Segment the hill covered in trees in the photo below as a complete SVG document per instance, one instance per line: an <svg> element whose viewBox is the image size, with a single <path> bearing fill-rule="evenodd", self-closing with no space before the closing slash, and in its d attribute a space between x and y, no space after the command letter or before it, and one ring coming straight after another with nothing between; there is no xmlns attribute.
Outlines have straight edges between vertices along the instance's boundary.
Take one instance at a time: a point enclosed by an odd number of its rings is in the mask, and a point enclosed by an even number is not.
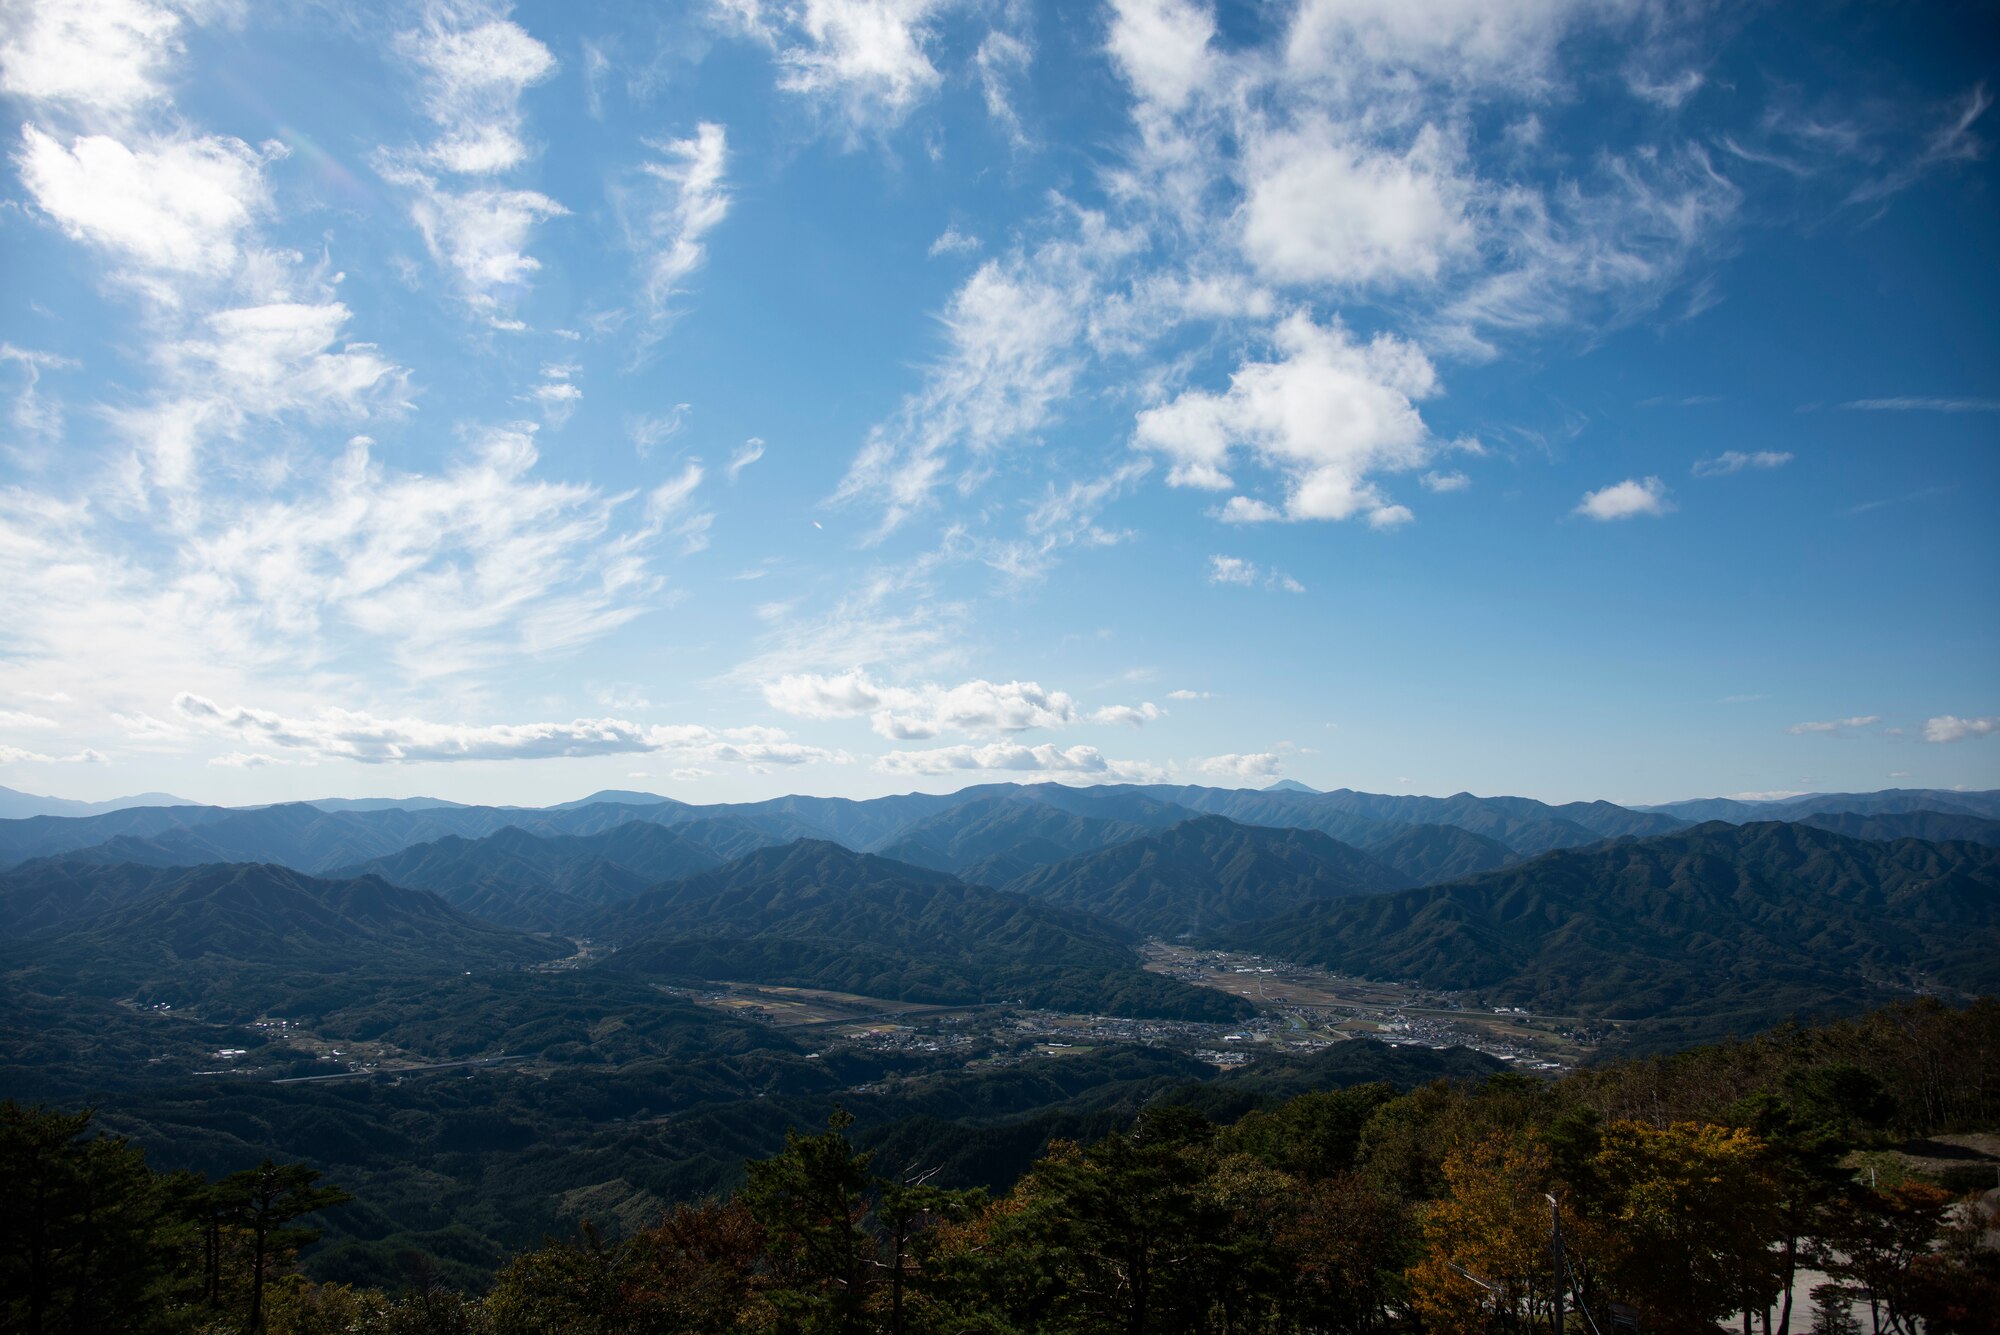
<svg viewBox="0 0 2000 1335"><path fill-rule="evenodd" d="M1913 1176L1895 1157L1855 1153L1986 1123L2000 1110L2000 1011L1990 1001L1965 1010L1913 1005L1820 1030L1795 1028L1664 1059L1610 1065L1552 1083L1472 1072L1416 1085L1352 1081L1303 1089L1228 1077L1185 1084L1117 1111L1091 1134L1047 1140L1006 1180L967 1182L917 1121L871 1131L843 1109L751 1156L729 1194L657 1204L625 1218L584 1215L566 1235L511 1254L473 1285L456 1284L433 1254L408 1249L387 1285L362 1288L327 1277L352 1250L309 1250L322 1231L369 1209L367 1196L312 1165L265 1161L223 1174L155 1171L134 1142L93 1135L87 1118L6 1104L0 1111L0 1207L14 1244L0 1254L0 1297L9 1329L92 1330L116 1310L121 1329L269 1332L816 1331L910 1335L984 1329L1225 1333L1532 1330L1566 1306L1584 1329L1623 1308L1641 1330L1696 1335L1722 1325L1834 1328L1861 1291L1891 1329L1931 1335L1991 1335L2000 1305L2000 1253L1983 1243L1997 1212L1955 1178ZM1794 1286L1809 1266L1834 1280L1798 1304ZM1943 1060L1965 1075L1944 1091L1926 1073Z"/></svg>
<svg viewBox="0 0 2000 1335"><path fill-rule="evenodd" d="M1699 1019L1716 1032L1774 1022L1795 1010L1855 1009L1887 989L1934 985L1979 994L2000 985L1994 945L2000 938L2000 850L1984 844L1857 840L1805 825L1772 823L1737 826L1716 822L1682 833L1551 853L1523 864L1451 884L1324 904L1224 933L1230 944L1369 976L1406 978L1552 1014Z"/></svg>
<svg viewBox="0 0 2000 1335"><path fill-rule="evenodd" d="M721 868L655 889L606 908L586 925L590 933L621 944L608 966L622 972L690 979L722 978L821 988L908 1001L953 1002L1010 1000L1049 1009L1220 1021L1250 1013L1246 1002L1144 972L1134 952L1139 936L1094 916L1013 894L967 885L950 875L849 850L820 840L754 852Z"/></svg>
<svg viewBox="0 0 2000 1335"><path fill-rule="evenodd" d="M537 835L514 825L474 840L452 835L347 868L335 875L377 875L393 884L434 891L465 912L495 923L529 930L572 931L602 906L629 898L657 884L708 870L772 841L754 827L731 821L705 820L670 826L635 820L587 835Z"/></svg>
<svg viewBox="0 0 2000 1335"><path fill-rule="evenodd" d="M236 990L257 980L355 971L428 973L518 967L565 955L569 948L470 918L431 893L393 886L373 876L339 881L308 876L283 867L249 864L160 870L150 881L127 865L107 865L94 885L88 869L58 863L33 880L58 880L60 891L38 884L6 886L8 904L19 898L48 918L51 894L77 891L105 908L88 916L64 918L39 934L0 947L0 960L15 982L45 993L132 996L143 1002L195 999L210 984Z"/></svg>
<svg viewBox="0 0 2000 1335"><path fill-rule="evenodd" d="M1409 879L1364 852L1315 831L1250 826L1212 815L1038 869L1007 884L1010 891L1097 914L1145 935L1170 939L1202 938L1220 929L1248 921L1269 918L1325 899L1407 888Z"/></svg>

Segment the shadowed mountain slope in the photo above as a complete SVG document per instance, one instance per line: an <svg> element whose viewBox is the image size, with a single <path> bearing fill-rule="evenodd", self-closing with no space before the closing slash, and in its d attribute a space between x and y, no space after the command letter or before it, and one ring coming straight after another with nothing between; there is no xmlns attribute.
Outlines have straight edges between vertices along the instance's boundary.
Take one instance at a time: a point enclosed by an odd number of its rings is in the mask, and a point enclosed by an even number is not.
<svg viewBox="0 0 2000 1335"><path fill-rule="evenodd" d="M1008 884L1010 891L1097 914L1145 935L1176 939L1205 934L1230 925L1278 915L1322 899L1406 888L1412 883L1406 877L1359 850L1312 830L1263 828L1212 816L1189 820L1171 829L1036 870Z"/></svg>
<svg viewBox="0 0 2000 1335"><path fill-rule="evenodd" d="M771 841L751 827L730 821L703 820L668 826L634 820L593 835L537 835L513 826L476 840L450 836L338 871L339 876L377 875L394 885L433 891L464 912L488 921L527 930L570 931L602 906L632 896L652 886L713 868Z"/></svg>
<svg viewBox="0 0 2000 1335"><path fill-rule="evenodd" d="M1798 824L1729 825L1717 822L1674 835L1550 853L1522 865L1448 885L1334 902L1221 934L1232 945L1368 976L1417 980L1431 987L1475 992L1482 1002L1526 1005L1543 1012L1614 1017L1692 1017L1746 1029L1800 1011L1856 1008L1928 985L1976 993L2000 990L2000 850L1970 843L1869 842Z"/></svg>
<svg viewBox="0 0 2000 1335"><path fill-rule="evenodd" d="M1048 804L1009 796L984 799L952 808L905 829L896 841L878 850L885 857L952 873L978 883L995 884L1032 869L1142 836L1147 826L1078 814ZM1010 869L1009 875L994 878L994 872Z"/></svg>
<svg viewBox="0 0 2000 1335"><path fill-rule="evenodd" d="M18 938L55 930L150 897L185 874L184 868L164 868L133 864L107 864L88 859L39 858L0 873L0 936Z"/></svg>
<svg viewBox="0 0 2000 1335"><path fill-rule="evenodd" d="M208 979L241 980L273 972L314 975L364 968L374 972L440 973L473 968L512 968L568 954L569 948L471 919L432 894L395 887L375 877L328 881L274 865L206 865L178 872L150 891L82 920L7 947L4 957L31 986L60 981L87 993L196 987ZM138 879L130 868L102 867L106 881L128 886Z"/></svg>
<svg viewBox="0 0 2000 1335"><path fill-rule="evenodd" d="M951 1003L1018 999L1045 1008L1225 1020L1244 1013L1238 999L1189 987L1139 969L1135 935L1099 918L1029 898L965 884L948 875L817 840L757 851L737 861L606 908L588 922L588 933L620 945L605 967L670 976L822 987L884 998Z"/></svg>
<svg viewBox="0 0 2000 1335"><path fill-rule="evenodd" d="M1523 860L1522 856L1502 842L1454 826L1428 825L1403 826L1384 838L1365 847L1367 853L1403 874L1411 884L1421 886L1439 884L1499 869Z"/></svg>
<svg viewBox="0 0 2000 1335"><path fill-rule="evenodd" d="M41 815L0 821L0 866L12 866L32 859L58 856L97 846L117 837L149 838L167 832L220 821L234 814L227 808L199 806L148 806L88 816Z"/></svg>

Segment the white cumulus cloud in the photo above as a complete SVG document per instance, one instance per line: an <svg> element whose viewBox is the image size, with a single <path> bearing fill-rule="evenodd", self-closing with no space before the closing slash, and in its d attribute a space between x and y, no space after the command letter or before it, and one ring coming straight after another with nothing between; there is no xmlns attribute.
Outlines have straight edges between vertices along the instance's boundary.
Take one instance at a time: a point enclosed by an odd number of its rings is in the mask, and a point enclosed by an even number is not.
<svg viewBox="0 0 2000 1335"><path fill-rule="evenodd" d="M1114 705L1088 711L1066 692L1046 689L1032 681L995 682L977 678L951 686L929 683L905 687L879 683L858 668L841 674L791 674L763 684L764 699L774 708L797 717L818 719L867 716L875 733L893 740L926 739L947 731L981 734L1064 728L1084 723L1142 725L1163 716L1154 704Z"/></svg>
<svg viewBox="0 0 2000 1335"><path fill-rule="evenodd" d="M769 0L716 0L715 7L727 22L771 48L779 66L778 84L782 89L809 98L843 121L849 133L896 126L936 91L944 79L930 58L934 19L945 6L944 0L798 0L792 3L773 3Z"/></svg>
<svg viewBox="0 0 2000 1335"><path fill-rule="evenodd" d="M1279 359L1242 364L1224 393L1190 390L1137 416L1135 446L1163 454L1171 461L1170 485L1222 490L1236 485L1231 472L1244 457L1279 474L1285 486L1282 517L1295 520L1384 515L1387 523L1401 522L1409 513L1393 505L1373 479L1377 474L1415 469L1433 457L1434 441L1413 402L1437 391L1435 368L1415 345L1385 334L1364 343L1353 338L1341 324L1319 325L1301 311L1285 319L1273 335ZM1236 520L1276 518L1279 509L1247 496L1224 513Z"/></svg>
<svg viewBox="0 0 2000 1335"><path fill-rule="evenodd" d="M1230 753L1203 758L1195 763L1201 773L1220 778L1244 780L1275 778L1280 774L1282 767L1281 758L1274 753L1254 753L1244 754Z"/></svg>
<svg viewBox="0 0 2000 1335"><path fill-rule="evenodd" d="M1644 515L1662 516L1675 509L1668 497L1668 488L1658 477L1650 476L1643 479L1630 479L1587 493L1573 512L1598 521L1622 520Z"/></svg>
<svg viewBox="0 0 2000 1335"><path fill-rule="evenodd" d="M1081 745L1064 748L1049 744L1027 746L1007 741L980 746L964 745L917 751L892 751L877 758L876 769L891 773L938 775L969 771L1033 772L1090 777L1105 780L1145 781L1159 776L1158 768L1144 763L1113 760L1094 747Z"/></svg>
<svg viewBox="0 0 2000 1335"><path fill-rule="evenodd" d="M266 155L237 139L221 136L190 136L142 139L136 148L106 135L79 136L66 144L31 124L24 125L17 165L37 207L73 238L90 243L144 269L216 277L229 272L239 260L244 233L268 204L268 190L262 176Z"/></svg>
<svg viewBox="0 0 2000 1335"><path fill-rule="evenodd" d="M443 190L422 174L390 170L389 179L411 186L415 193L410 211L433 257L452 271L471 305L489 311L526 287L542 265L527 249L535 229L541 222L566 215L568 210L545 194L525 189L483 188L460 191Z"/></svg>
<svg viewBox="0 0 2000 1335"><path fill-rule="evenodd" d="M165 63L179 51L182 16L175 7L143 0L15 0L5 18L4 39L0 39L0 90L17 97L67 103L80 109L114 115L125 113L165 95Z"/></svg>
<svg viewBox="0 0 2000 1335"><path fill-rule="evenodd" d="M1934 743L1946 743L1990 735L2000 731L2000 717L1992 716L1972 718L1962 718L1951 715L1942 715L1927 720L1924 732L1925 740Z"/></svg>
<svg viewBox="0 0 2000 1335"><path fill-rule="evenodd" d="M1444 268L1473 251L1475 237L1466 213L1473 186L1459 175L1454 152L1442 135L1427 126L1405 153L1377 151L1348 140L1324 119L1310 119L1300 125L1251 140L1243 166L1249 185L1243 220L1243 249L1262 274L1277 280L1357 287L1436 279Z"/></svg>

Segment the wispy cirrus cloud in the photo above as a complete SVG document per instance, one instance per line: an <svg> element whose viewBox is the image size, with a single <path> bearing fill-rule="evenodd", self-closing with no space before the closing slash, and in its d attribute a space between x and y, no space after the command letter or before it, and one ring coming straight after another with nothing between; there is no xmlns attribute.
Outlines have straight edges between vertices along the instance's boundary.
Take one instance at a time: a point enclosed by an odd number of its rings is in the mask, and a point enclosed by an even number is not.
<svg viewBox="0 0 2000 1335"><path fill-rule="evenodd" d="M129 713L140 711L158 675L236 688L246 681L348 680L348 669L389 670L408 687L449 677L464 681L501 663L565 654L606 635L662 603L658 547L707 532L690 500L700 473L669 478L645 498L539 477L532 424L478 432L460 457L435 472L406 472L382 464L365 438L356 438L340 457L307 472L282 493L208 497L181 512L158 540L87 499L56 504L46 495L0 489L0 617L9 627L10 666L23 687L54 684Z"/></svg>
<svg viewBox="0 0 2000 1335"><path fill-rule="evenodd" d="M421 73L418 97L439 136L420 150L420 161L442 171L473 176L503 172L523 163L531 153L521 136L524 119L520 101L524 91L554 74L557 61L547 47L498 10L476 5L433 3L420 28L401 34L399 44Z"/></svg>
<svg viewBox="0 0 2000 1335"><path fill-rule="evenodd" d="M706 235L726 218L732 199L725 182L728 152L726 128L719 123L701 122L693 137L653 143L661 158L642 164L641 170L662 195L646 206L646 216L633 241L642 254L646 305L655 323L665 319L687 280L706 261Z"/></svg>
<svg viewBox="0 0 2000 1335"><path fill-rule="evenodd" d="M1975 412L2000 412L2000 399L1961 397L1933 397L1900 396L1854 400L1837 405L1843 409L1861 411L1968 413Z"/></svg>
<svg viewBox="0 0 2000 1335"><path fill-rule="evenodd" d="M0 363L19 367L20 382L9 417L22 438L12 444L17 452L31 443L53 441L61 435L64 413L61 400L45 396L41 387L42 376L49 371L75 370L79 365L74 359L35 349L19 347L0 340Z"/></svg>
<svg viewBox="0 0 2000 1335"><path fill-rule="evenodd" d="M210 312L187 336L162 343L155 352L163 373L163 393L153 404L114 411L110 417L136 445L153 485L182 491L198 483L197 470L205 444L218 437L238 437L250 422L293 416L314 422L355 419L398 410L406 373L369 344L344 337L351 313L343 303L282 302Z"/></svg>
<svg viewBox="0 0 2000 1335"><path fill-rule="evenodd" d="M1022 441L1052 423L1086 366L1079 344L1091 334L1092 300L1102 271L1138 242L1138 237L1109 229L1100 218L1086 221L1080 241L1053 241L1032 251L986 261L955 293L940 317L949 343L943 357L927 372L925 387L907 396L894 416L874 426L834 494L837 502L865 503L882 511L882 532L891 531L929 504L956 467L975 471L983 457Z"/></svg>
<svg viewBox="0 0 2000 1335"><path fill-rule="evenodd" d="M414 95L437 131L436 138L415 147L387 147L376 153L376 167L384 178L408 191L410 215L434 260L447 269L470 306L501 328L517 323L506 313L509 303L526 288L541 264L528 250L537 226L569 212L562 204L537 190L499 185L494 179L521 166L533 153L523 136L522 94L556 71L554 54L499 9L481 4L447 4L440 0L426 8L421 25L398 35L397 44L416 74Z"/></svg>
<svg viewBox="0 0 2000 1335"><path fill-rule="evenodd" d="M1727 475L1751 469L1758 470L1774 470L1792 461L1794 457L1790 452L1770 451L1743 452L1737 451L1726 451L1717 455L1696 461L1691 470L1696 477L1708 478Z"/></svg>
<svg viewBox="0 0 2000 1335"><path fill-rule="evenodd" d="M86 749L64 755L52 755L5 744L0 744L0 764L98 764L107 762L109 758L102 751Z"/></svg>
<svg viewBox="0 0 2000 1335"><path fill-rule="evenodd" d="M1802 722L1791 725L1786 731L1792 735L1842 735L1851 731L1873 727L1882 721L1879 715L1867 715L1831 720Z"/></svg>
<svg viewBox="0 0 2000 1335"><path fill-rule="evenodd" d="M1980 160L1986 146L1974 131L1994 101L1983 84L1974 86L1952 104L1915 151L1905 153L1894 160L1887 171L1854 187L1847 200L1853 204L1874 204L1904 190L1937 169L1953 164Z"/></svg>
<svg viewBox="0 0 2000 1335"><path fill-rule="evenodd" d="M726 469L728 480L733 483L737 480L743 471L763 458L766 451L766 442L761 438L753 436L747 439L733 451Z"/></svg>
<svg viewBox="0 0 2000 1335"><path fill-rule="evenodd" d="M1301 582L1275 568L1266 568L1249 559L1220 554L1209 557L1207 582L1213 585L1231 585L1245 587L1261 586L1290 593L1304 593L1307 589Z"/></svg>

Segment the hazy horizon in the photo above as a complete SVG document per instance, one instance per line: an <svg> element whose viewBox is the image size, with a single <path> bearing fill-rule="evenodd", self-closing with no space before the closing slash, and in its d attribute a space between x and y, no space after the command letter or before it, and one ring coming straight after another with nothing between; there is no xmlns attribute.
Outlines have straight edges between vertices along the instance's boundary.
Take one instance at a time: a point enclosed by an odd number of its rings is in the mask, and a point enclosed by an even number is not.
<svg viewBox="0 0 2000 1335"><path fill-rule="evenodd" d="M744 799L712 798L689 792L674 793L631 787L592 790L539 803L498 800L464 801L433 792L357 793L318 792L309 795L272 797L246 802L211 801L176 792L115 793L86 797L57 793L31 793L7 787L8 792L60 801L119 802L134 796L165 796L211 806L255 807L295 802L334 801L443 801L468 805L535 810L575 804L604 792L642 794L694 806L730 804ZM1655 807L1715 799L1778 805L1796 799L1822 795L1840 790L1810 790L1774 792L1705 793L1679 797L1620 801L1599 795L1549 796L1505 791L1477 792L1466 788L1433 792L1395 791L1387 796L1423 798L1447 798L1469 793L1478 798L1525 797L1555 805L1569 802L1603 800L1630 807ZM1120 779L1032 778L1012 779L990 775L953 785L942 783L866 794L862 799L920 794L951 795L974 788L1005 784L1057 784L1068 787L1094 787L1132 782ZM1260 783L1207 782L1193 785L1224 790L1266 791L1282 779ZM770 796L846 797L850 794L789 790ZM1338 784L1325 788L1311 787L1315 793L1368 790ZM1961 784L1957 788L1926 791L1986 792Z"/></svg>

